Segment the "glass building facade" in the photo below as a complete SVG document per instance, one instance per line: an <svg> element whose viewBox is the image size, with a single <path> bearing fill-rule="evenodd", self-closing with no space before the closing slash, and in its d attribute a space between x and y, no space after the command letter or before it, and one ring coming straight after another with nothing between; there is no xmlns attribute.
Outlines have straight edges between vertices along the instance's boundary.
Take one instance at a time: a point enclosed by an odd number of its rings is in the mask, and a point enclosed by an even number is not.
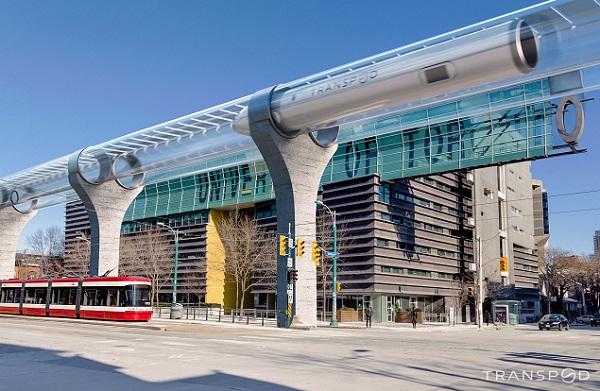
<svg viewBox="0 0 600 391"><path fill-rule="evenodd" d="M340 278L345 287L339 299L356 308L364 308L367 302L374 304L375 318L381 321L392 320L391 308L416 303L431 314L445 313L450 296L456 295L456 281L469 271L473 260L471 184L465 174L465 170L547 156L552 152L552 115L547 82L541 81L517 86L429 109L399 114L383 114L373 119L367 119L341 128L338 149L326 168L321 181L323 201L337 212L353 237L353 248L345 253ZM159 221L195 234L179 243L184 261L179 276L182 285L186 284L185 274L204 274L210 253L207 246L211 210L225 209L234 205L252 208L261 225L274 226L276 211L272 181L264 161L250 159L248 163L214 164L217 168L195 174L194 167L180 169L181 177L147 185L131 205L124 218L123 233L134 232L141 224ZM70 214L68 205L66 228L67 247L85 228L81 223L81 214ZM267 287L255 287L254 305L270 309L274 302ZM196 278L198 298L207 293L205 282ZM165 287L166 295L171 287Z"/></svg>

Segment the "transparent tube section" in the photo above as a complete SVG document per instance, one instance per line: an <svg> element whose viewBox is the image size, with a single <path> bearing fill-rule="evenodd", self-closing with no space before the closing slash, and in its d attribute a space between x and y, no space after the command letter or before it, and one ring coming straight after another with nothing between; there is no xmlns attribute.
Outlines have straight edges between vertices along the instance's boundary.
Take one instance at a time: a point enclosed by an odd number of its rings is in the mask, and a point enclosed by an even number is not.
<svg viewBox="0 0 600 391"><path fill-rule="evenodd" d="M399 105L420 99L472 87L529 73L538 65L538 46L537 37L531 27L523 20L513 20L428 47L424 47L353 71L308 85L291 88L279 88L273 92L271 103L272 120L279 130L289 135L304 133L330 127L338 120ZM243 134L250 134L246 110L234 121L234 129Z"/></svg>
<svg viewBox="0 0 600 391"><path fill-rule="evenodd" d="M292 132L313 131L333 125L346 124L386 112L404 112L432 106L497 89L563 74L580 72L582 77L573 79L568 83L558 83L550 89L553 98L600 89L600 6L596 1L564 0L545 3L368 58L279 86L274 92L271 107L274 122L283 129ZM246 133L248 128L244 112L250 97L240 99L136 132L87 149L80 155L79 170L83 178L93 184L115 179L127 187L167 178L164 174L169 167L186 167L212 161L246 151L257 151L251 139L234 131L232 125L235 121L236 130ZM67 156L0 179L0 208L11 205L38 209L69 198L73 193L68 181Z"/></svg>
<svg viewBox="0 0 600 391"><path fill-rule="evenodd" d="M250 138L237 134L230 125L234 118L246 105L249 98L243 98L216 107L195 113L121 137L93 147L86 148L80 155L78 166L81 177L91 183L101 183L108 180L118 180L125 187L147 183L142 176L146 173L163 168L213 159L218 156L225 156L235 154L248 148L254 148L254 144ZM68 179L68 163L70 156L66 156L47 163L43 164L7 177L0 179L0 207L11 205L23 205L35 199L65 192L72 189ZM131 184L134 177L143 178L139 183ZM62 196L58 196L53 199L60 200Z"/></svg>

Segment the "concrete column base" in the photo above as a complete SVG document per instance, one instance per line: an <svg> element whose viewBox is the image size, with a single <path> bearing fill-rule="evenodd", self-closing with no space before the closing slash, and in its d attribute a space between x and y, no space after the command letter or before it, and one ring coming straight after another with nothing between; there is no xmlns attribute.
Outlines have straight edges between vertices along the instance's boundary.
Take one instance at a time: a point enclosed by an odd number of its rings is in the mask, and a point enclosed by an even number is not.
<svg viewBox="0 0 600 391"><path fill-rule="evenodd" d="M81 187L86 190L84 194L77 192L86 208L91 227L90 238L91 243L90 264L90 276L103 275L108 272L108 276L118 276L120 238L121 226L125 214L129 206L143 188L137 188L132 190L123 188L115 182L108 182L97 185L89 184L82 180Z"/></svg>
<svg viewBox="0 0 600 391"><path fill-rule="evenodd" d="M36 214L36 210L26 213L21 213L11 206L0 209L0 225L2 228L2 234L0 237L0 280L14 278L15 274L15 258L17 247L17 243L22 231L25 226Z"/></svg>
<svg viewBox="0 0 600 391"><path fill-rule="evenodd" d="M269 170L275 188L277 211L277 234L287 235L289 230L293 239L301 238L305 239L305 255L297 258L294 249L292 253L293 267L298 270L298 279L295 284L295 312L292 325L299 328L316 327L317 323L316 298L316 266L311 260L311 248L316 236L316 200L321 177L324 170L337 148L337 142L325 147L316 143L310 135L306 134L292 138L284 137L272 127L269 115L265 115L265 95L257 94L258 101L252 98L249 105L249 112L251 127L251 136L261 153ZM288 306L287 283L287 256L278 256L277 271L277 295L278 327L290 327L290 319L287 315Z"/></svg>
<svg viewBox="0 0 600 391"><path fill-rule="evenodd" d="M90 236L91 245L90 262L90 277L99 275L118 276L120 237L121 226L124 216L129 206L134 199L142 190L142 186L132 189L121 186L118 182L110 180L99 184L93 184L86 181L78 172L78 160L80 152L73 154L69 162L69 182L80 198L86 209L90 222L91 231Z"/></svg>

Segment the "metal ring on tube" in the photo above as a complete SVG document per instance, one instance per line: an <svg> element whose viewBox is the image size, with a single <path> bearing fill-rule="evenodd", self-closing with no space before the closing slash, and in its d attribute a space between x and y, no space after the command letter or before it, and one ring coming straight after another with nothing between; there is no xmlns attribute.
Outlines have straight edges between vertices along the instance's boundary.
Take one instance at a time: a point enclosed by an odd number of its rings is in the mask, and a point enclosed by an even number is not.
<svg viewBox="0 0 600 391"><path fill-rule="evenodd" d="M537 67L539 54L537 36L529 24L524 20L516 20L514 24L514 45L511 45L514 63L517 68L524 73L530 72Z"/></svg>
<svg viewBox="0 0 600 391"><path fill-rule="evenodd" d="M339 126L332 127L309 133L312 140L318 145L322 147L326 148L336 143L337 143L339 132Z"/></svg>
<svg viewBox="0 0 600 391"><path fill-rule="evenodd" d="M281 136L288 139L296 137L298 131L291 130L283 131L276 125L276 118L273 118L273 113L271 109L271 105L272 95L277 86L273 86L259 91L252 95L247 107L248 115L249 117L253 118L253 122L257 122L267 120L269 121L271 127Z"/></svg>
<svg viewBox="0 0 600 391"><path fill-rule="evenodd" d="M19 212L24 214L28 213L32 211L36 208L38 202L37 198L27 201L23 204L18 204L20 196L17 190L13 190L10 195L10 200L12 205L15 210ZM25 190L30 190L30 188L26 188Z"/></svg>
<svg viewBox="0 0 600 391"><path fill-rule="evenodd" d="M122 178L117 178L116 182L122 187L129 190L133 190L143 184L144 176L146 174L142 173L136 173L130 177ZM115 166L121 161L125 161L129 166L130 169L138 168L141 167L141 162L136 156L130 155L119 156L119 157L113 161L112 170L116 175L116 170ZM131 178L131 183L127 185L123 180L127 178Z"/></svg>
<svg viewBox="0 0 600 391"><path fill-rule="evenodd" d="M96 160L99 170L97 178L93 179L87 177L84 171L90 171L90 169L82 170L81 159L84 152L87 148L83 148L78 153L74 153L70 158L68 164L68 170L69 174L78 173L81 178L88 183L97 185L106 181L112 174L112 161L108 156L104 155L100 157L90 157L90 159Z"/></svg>

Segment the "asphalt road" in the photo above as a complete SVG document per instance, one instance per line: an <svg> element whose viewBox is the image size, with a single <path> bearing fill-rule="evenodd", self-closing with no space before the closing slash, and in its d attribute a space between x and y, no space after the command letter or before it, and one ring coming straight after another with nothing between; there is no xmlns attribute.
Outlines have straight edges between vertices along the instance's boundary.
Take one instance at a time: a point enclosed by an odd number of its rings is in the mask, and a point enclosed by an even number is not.
<svg viewBox="0 0 600 391"><path fill-rule="evenodd" d="M177 390L499 390L600 389L600 329L583 326L566 331L539 331L532 327L485 328L481 330L464 327L421 327L416 330L404 327L376 327L369 329L351 329L283 330L269 327L223 324L191 324L183 322L153 321L141 327L126 327L122 324L81 322L2 316L0 320L0 390Z"/></svg>

